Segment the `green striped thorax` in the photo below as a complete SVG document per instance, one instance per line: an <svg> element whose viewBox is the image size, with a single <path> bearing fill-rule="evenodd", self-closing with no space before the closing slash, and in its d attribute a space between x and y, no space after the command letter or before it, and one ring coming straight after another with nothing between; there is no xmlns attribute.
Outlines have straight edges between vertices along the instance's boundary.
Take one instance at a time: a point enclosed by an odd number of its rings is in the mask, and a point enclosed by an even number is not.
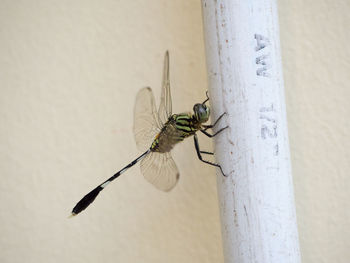
<svg viewBox="0 0 350 263"><path fill-rule="evenodd" d="M194 105L193 109L193 113L187 113L173 114L164 125L160 132L156 135L153 141L151 146L151 150L162 153L169 152L174 146L176 144L182 141L186 138L192 135L196 132L202 128L202 124L208 121L210 114L210 108L204 104L208 99L202 103L198 103Z"/></svg>

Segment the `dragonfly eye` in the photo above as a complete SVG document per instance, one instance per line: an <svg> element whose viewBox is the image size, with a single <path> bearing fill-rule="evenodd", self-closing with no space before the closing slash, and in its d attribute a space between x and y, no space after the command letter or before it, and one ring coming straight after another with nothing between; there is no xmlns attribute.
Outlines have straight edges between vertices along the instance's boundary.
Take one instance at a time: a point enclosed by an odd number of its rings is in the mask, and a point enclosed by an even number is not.
<svg viewBox="0 0 350 263"><path fill-rule="evenodd" d="M193 108L194 114L196 119L201 123L208 121L210 113L210 109L204 104L197 103L199 104L195 104Z"/></svg>

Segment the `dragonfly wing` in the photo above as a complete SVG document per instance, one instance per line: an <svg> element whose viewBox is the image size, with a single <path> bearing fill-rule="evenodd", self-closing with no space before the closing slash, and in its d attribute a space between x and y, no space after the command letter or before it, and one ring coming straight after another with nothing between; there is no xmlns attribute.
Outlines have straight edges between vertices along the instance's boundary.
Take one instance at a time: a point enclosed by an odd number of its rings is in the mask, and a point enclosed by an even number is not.
<svg viewBox="0 0 350 263"><path fill-rule="evenodd" d="M151 152L142 160L140 165L141 171L145 178L157 188L163 191L170 191L177 183L179 179L179 172L175 163L170 153L170 152L165 153Z"/></svg>
<svg viewBox="0 0 350 263"><path fill-rule="evenodd" d="M133 129L136 143L139 150L143 151L150 147L153 140L155 136L160 130L160 124L156 108L154 96L151 88L147 87L141 89L138 93L136 97L135 105L134 110L134 125Z"/></svg>
<svg viewBox="0 0 350 263"><path fill-rule="evenodd" d="M170 86L169 65L169 53L170 52L166 51L164 59L163 78L162 82L161 99L158 111L159 118L161 122L161 124L165 124L168 119L172 114L172 106L171 95Z"/></svg>

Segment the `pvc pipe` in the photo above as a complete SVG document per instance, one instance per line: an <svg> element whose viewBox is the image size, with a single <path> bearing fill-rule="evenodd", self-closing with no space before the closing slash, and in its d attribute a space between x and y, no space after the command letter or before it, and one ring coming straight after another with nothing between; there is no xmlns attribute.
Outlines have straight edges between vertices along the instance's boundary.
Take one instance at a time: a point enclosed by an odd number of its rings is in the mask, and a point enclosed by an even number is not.
<svg viewBox="0 0 350 263"><path fill-rule="evenodd" d="M221 113L226 112L226 123L221 123L217 129L227 124L229 128L215 138L216 161L222 165L224 172L229 177L223 177L218 168L218 193L219 197L225 262L246 263L292 263L300 262L300 257L290 162L281 62L277 8L274 0L224 0L220 1L202 0L202 6L210 100L214 121Z"/></svg>

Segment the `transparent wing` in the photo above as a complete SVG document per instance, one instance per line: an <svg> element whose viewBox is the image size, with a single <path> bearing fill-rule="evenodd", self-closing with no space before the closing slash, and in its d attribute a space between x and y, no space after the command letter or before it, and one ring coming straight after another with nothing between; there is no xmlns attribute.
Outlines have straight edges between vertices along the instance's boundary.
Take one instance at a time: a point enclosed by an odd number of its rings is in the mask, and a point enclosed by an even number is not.
<svg viewBox="0 0 350 263"><path fill-rule="evenodd" d="M164 59L163 77L161 95L161 99L159 107L158 114L161 124L164 124L172 114L172 108L171 93L170 89L169 68L169 53L170 52L166 51Z"/></svg>
<svg viewBox="0 0 350 263"><path fill-rule="evenodd" d="M151 152L142 160L140 165L141 171L145 178L157 188L163 191L170 191L177 183L179 179L179 172L175 163L171 156L170 152L166 153Z"/></svg>
<svg viewBox="0 0 350 263"><path fill-rule="evenodd" d="M136 143L139 150L143 151L150 147L153 140L155 136L160 130L160 124L156 108L154 96L151 88L147 87L141 89L138 93L136 97L134 109L134 134Z"/></svg>

